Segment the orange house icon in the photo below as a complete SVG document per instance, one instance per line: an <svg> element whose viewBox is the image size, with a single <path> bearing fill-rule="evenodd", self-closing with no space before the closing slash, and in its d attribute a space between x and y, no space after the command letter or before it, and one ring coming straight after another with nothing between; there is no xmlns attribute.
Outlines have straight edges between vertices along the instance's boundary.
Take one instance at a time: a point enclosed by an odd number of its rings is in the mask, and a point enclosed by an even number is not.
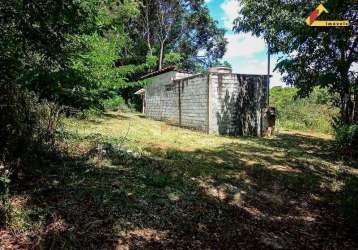
<svg viewBox="0 0 358 250"><path fill-rule="evenodd" d="M324 21L318 20L316 19L323 13L329 13L327 9L322 5L324 4L320 4L310 15L311 16L307 17L305 21L307 25L312 26L319 27L336 26L334 27L345 26L349 26L349 21L347 20Z"/></svg>

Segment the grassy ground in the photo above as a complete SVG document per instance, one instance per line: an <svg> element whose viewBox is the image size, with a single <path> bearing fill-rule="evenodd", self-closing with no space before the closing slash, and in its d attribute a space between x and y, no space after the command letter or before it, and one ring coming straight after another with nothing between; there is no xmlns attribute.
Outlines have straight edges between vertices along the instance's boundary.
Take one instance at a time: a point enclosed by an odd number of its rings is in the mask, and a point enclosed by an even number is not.
<svg viewBox="0 0 358 250"><path fill-rule="evenodd" d="M329 136L307 134L290 131L282 131L273 138L243 138L221 137L169 126L164 123L143 118L140 114L122 113L109 113L101 118L85 121L71 119L66 121L67 132L62 135L64 141L58 144L60 149L55 158L43 163L44 167L19 187L13 187L11 218L11 224L6 230L0 231L0 241L13 248L68 249L240 249L352 249L358 238L352 224L356 218L355 213L358 178L357 162L347 162L332 153Z"/></svg>

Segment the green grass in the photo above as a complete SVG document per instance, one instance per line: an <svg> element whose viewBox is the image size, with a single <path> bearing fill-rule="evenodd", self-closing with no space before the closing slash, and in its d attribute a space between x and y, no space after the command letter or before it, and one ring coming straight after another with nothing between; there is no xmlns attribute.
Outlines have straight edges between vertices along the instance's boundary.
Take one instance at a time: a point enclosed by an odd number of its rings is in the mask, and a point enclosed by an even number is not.
<svg viewBox="0 0 358 250"><path fill-rule="evenodd" d="M179 128L145 118L139 114L110 112L100 118L83 120L69 119L65 121L66 132L62 133L57 155L44 162L43 166L18 187L12 187L13 218L9 228L13 235L22 236L23 241L18 245L29 245L45 249L106 249L211 248L216 249L239 248L269 248L280 246L291 248L306 248L314 245L318 248L352 247L356 240L349 224L344 218L344 206L355 206L353 189L346 190L358 176L357 163L345 161L331 151L330 136L292 131L282 131L273 138L243 138L221 137Z"/></svg>

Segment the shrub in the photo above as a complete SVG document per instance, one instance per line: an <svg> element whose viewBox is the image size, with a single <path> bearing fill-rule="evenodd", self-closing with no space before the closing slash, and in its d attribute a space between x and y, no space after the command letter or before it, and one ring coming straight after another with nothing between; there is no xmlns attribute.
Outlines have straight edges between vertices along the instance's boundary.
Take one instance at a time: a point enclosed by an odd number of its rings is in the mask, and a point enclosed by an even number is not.
<svg viewBox="0 0 358 250"><path fill-rule="evenodd" d="M0 224L5 225L10 220L11 204L9 199L10 185L10 180L22 179L33 170L45 150L54 145L54 133L59 125L59 117L61 110L57 105L47 102L40 102L36 95L13 84L0 84L0 142Z"/></svg>
<svg viewBox="0 0 358 250"><path fill-rule="evenodd" d="M299 89L291 88L273 87L270 92L271 105L275 106L278 111L278 118L277 125L282 128L299 130L304 131L314 131L328 133L332 133L332 119L338 115L338 109L333 106L330 101L333 97L324 89L315 88L311 94L311 95L305 98L299 98L297 95Z"/></svg>
<svg viewBox="0 0 358 250"><path fill-rule="evenodd" d="M341 151L345 153L353 154L358 152L358 124L353 124L355 125L336 125L334 130L335 140L335 144L337 148Z"/></svg>
<svg viewBox="0 0 358 250"><path fill-rule="evenodd" d="M40 102L38 98L34 93L23 89L13 84L0 84L0 136L1 140L0 149L0 165L3 165L5 170L9 171L13 175L18 173L24 171L26 166L31 166L31 162L38 156L35 152L43 146L53 144L54 132L59 125L59 116L61 109L54 104L46 102Z"/></svg>
<svg viewBox="0 0 358 250"><path fill-rule="evenodd" d="M10 210L11 208L9 194L9 188L10 180L8 176L7 170L4 170L4 166L0 164L0 227L5 225L6 223L9 219Z"/></svg>
<svg viewBox="0 0 358 250"><path fill-rule="evenodd" d="M116 96L116 97L103 101L104 108L108 110L112 110L115 111L119 109L124 106L125 106L125 100L120 96Z"/></svg>
<svg viewBox="0 0 358 250"><path fill-rule="evenodd" d="M302 130L303 131L312 130L320 132L329 133L331 132L332 126L331 128L332 117L334 117L336 113L335 109L331 108L330 106L319 104L312 103L304 99L298 99L291 103L287 104L285 108L278 111L278 118L279 126L290 129Z"/></svg>

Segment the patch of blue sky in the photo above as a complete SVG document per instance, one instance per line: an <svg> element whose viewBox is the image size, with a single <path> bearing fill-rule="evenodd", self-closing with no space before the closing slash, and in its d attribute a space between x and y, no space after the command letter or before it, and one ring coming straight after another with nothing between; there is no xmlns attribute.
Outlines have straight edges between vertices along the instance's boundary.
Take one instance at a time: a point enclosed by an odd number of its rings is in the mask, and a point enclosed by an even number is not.
<svg viewBox="0 0 358 250"><path fill-rule="evenodd" d="M223 59L227 61L232 65L234 72L238 73L255 74L267 74L267 47L264 40L261 38L255 37L250 34L235 34L232 29L233 27L233 22L238 15L240 7L239 0L206 0L206 2L210 11L210 15L217 21L220 27L226 29L226 37L229 43L227 47L227 51ZM271 56L271 75L273 76L271 80L271 86L284 86L281 75L277 72L273 72L278 56Z"/></svg>

